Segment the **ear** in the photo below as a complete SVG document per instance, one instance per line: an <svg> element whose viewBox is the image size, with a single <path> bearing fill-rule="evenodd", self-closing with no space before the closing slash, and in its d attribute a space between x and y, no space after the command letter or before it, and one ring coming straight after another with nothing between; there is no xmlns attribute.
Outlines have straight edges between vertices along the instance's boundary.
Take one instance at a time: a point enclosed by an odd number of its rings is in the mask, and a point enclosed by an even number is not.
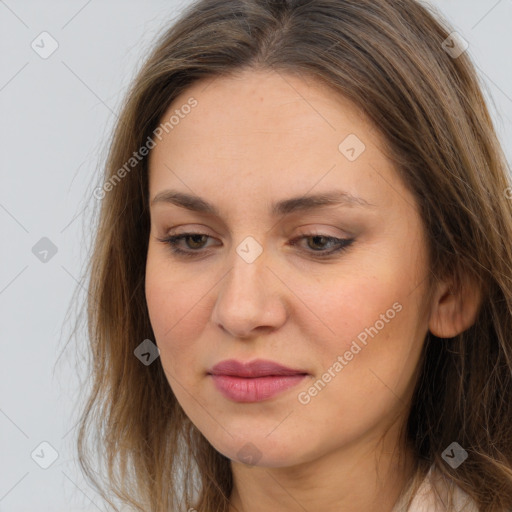
<svg viewBox="0 0 512 512"><path fill-rule="evenodd" d="M445 281L441 281L437 283L436 289L432 296L431 311L429 321L429 331L434 335L441 338L452 338L470 328L475 322L479 312L482 301L482 289L479 283L470 279L466 276L463 281L457 284L453 278Z"/></svg>

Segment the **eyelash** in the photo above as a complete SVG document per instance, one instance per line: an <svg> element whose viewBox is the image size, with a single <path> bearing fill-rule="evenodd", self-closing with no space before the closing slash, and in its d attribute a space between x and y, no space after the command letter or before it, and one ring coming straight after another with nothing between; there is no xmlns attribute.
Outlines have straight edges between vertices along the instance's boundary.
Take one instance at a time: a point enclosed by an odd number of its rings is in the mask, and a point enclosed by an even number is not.
<svg viewBox="0 0 512 512"><path fill-rule="evenodd" d="M310 234L305 234L292 240L289 244L294 246L297 245L295 241L310 238L323 238L330 242L334 241L338 248L328 251L311 251L311 254L315 257L320 258L327 258L337 253L340 253L347 250L356 239L346 239L338 238L316 233L312 233ZM204 236L211 238L210 236L203 233L182 233L184 234L174 235L162 239L158 238L159 241L166 244L174 255L179 257L192 258L197 257L201 255L201 249L188 251L178 248L177 245L181 240L195 236Z"/></svg>

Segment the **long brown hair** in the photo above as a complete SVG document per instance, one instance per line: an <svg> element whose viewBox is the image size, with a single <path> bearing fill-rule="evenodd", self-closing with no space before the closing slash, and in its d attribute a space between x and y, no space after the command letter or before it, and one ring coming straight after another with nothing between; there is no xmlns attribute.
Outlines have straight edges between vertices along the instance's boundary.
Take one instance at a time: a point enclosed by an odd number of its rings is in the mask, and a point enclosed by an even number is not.
<svg viewBox="0 0 512 512"><path fill-rule="evenodd" d="M442 46L453 30L436 11L413 0L202 0L189 6L177 21L162 34L129 89L112 137L100 192L94 195L102 200L95 228L95 242L87 271L89 277L87 319L91 365L91 390L80 420L77 449L82 470L109 503L115 506L102 482L105 478L116 499L141 511L165 512L193 508L203 512L227 512L233 483L229 460L215 450L184 414L167 381L159 359L146 367L133 353L144 339L154 340L145 299L144 276L150 224L148 205L148 157L131 161L135 152L148 145L171 102L194 82L247 69L262 69L311 75L351 101L369 117L388 143L386 152L417 201L427 232L432 276L452 275L456 284L469 277L482 285L484 296L476 323L464 332L447 340L427 333L406 431L417 457L416 479L432 464L469 494L483 512L502 512L512 507L512 206L509 169L482 94L482 86L467 51L456 57ZM455 470L444 462L441 452L455 440L468 452L468 459ZM98 453L108 472L100 477L92 467ZM89 434L95 433L98 451L91 453L87 443Z"/></svg>

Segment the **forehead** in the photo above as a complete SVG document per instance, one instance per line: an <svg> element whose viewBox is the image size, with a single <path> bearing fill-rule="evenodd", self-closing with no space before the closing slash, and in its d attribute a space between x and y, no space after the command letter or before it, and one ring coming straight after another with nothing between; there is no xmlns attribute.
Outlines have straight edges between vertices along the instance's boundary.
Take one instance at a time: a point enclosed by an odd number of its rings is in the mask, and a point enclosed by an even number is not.
<svg viewBox="0 0 512 512"><path fill-rule="evenodd" d="M386 199L379 196L378 186L382 187L382 180L392 183L398 179L390 163L379 149L383 143L378 132L357 107L321 82L308 78L273 72L247 71L233 76L219 77L196 82L173 101L160 121L164 123L174 115L175 121L150 153L150 192L151 198L164 188L178 188L185 192L193 191L198 195L210 197L222 195L233 201L245 198L297 196L311 190L324 192L330 188L342 189L354 195L365 197L368 202L385 205ZM191 97L198 103L191 109L182 107L190 103Z"/></svg>
<svg viewBox="0 0 512 512"><path fill-rule="evenodd" d="M374 128L359 108L323 82L308 76L299 76L275 72L247 70L234 75L216 77L196 82L174 100L163 116L163 120L169 119L171 115L184 106L191 97L195 98L198 104L186 117L188 121L171 128L174 133L180 132L181 137L188 137L190 129L198 136L220 139L227 130L231 138L238 139L251 135L288 132L291 139L300 137L314 141L320 135L335 135L335 139L347 131L358 132L361 137L368 132L373 132ZM377 143L378 132L371 135ZM277 144L290 141L288 140L272 141ZM212 124L216 127L216 131L211 131Z"/></svg>

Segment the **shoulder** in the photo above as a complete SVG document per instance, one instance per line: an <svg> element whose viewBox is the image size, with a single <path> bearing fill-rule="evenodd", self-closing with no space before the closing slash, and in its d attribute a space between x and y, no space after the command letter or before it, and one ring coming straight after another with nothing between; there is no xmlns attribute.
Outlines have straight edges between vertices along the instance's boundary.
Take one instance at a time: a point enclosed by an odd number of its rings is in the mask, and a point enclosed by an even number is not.
<svg viewBox="0 0 512 512"><path fill-rule="evenodd" d="M409 508L403 510L403 512L448 512L478 512L478 508L475 501L457 485L438 471L433 464L428 473L415 494ZM451 498L452 506L448 506Z"/></svg>

